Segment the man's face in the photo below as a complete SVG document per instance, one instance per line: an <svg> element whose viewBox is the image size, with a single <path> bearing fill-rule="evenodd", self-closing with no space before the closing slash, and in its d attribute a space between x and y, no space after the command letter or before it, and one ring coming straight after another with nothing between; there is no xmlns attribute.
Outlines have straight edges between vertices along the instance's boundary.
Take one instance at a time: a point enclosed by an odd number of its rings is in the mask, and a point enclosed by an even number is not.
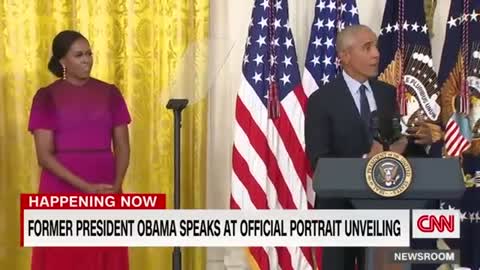
<svg viewBox="0 0 480 270"><path fill-rule="evenodd" d="M353 34L353 43L350 47L346 49L342 58L342 62L345 68L348 68L350 72L352 72L361 77L366 79L378 76L379 52L377 46L377 37L369 28L365 28L360 30Z"/></svg>

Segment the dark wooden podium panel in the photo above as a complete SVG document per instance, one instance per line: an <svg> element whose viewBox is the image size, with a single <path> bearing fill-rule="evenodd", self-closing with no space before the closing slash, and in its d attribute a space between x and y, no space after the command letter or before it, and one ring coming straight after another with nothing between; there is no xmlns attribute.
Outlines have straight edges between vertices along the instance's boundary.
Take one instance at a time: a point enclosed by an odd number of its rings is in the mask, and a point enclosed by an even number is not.
<svg viewBox="0 0 480 270"><path fill-rule="evenodd" d="M365 170L369 159L353 158L319 158L313 180L314 189L319 199L347 199L351 201L354 208L359 209L426 209L429 201L440 200L455 200L461 198L465 190L465 186L461 169L460 162L456 159L430 158L412 158L408 160L412 168L412 183L404 193L394 198L384 198L371 191L366 182ZM385 258L387 253L397 248L383 247L366 248L366 270L408 270L412 267L408 264L394 264L386 263Z"/></svg>

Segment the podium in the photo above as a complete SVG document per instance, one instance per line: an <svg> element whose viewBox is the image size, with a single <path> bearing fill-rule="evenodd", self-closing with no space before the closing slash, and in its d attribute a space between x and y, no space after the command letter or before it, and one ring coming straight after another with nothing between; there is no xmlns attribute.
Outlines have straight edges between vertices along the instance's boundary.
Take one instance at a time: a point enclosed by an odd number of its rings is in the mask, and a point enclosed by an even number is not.
<svg viewBox="0 0 480 270"><path fill-rule="evenodd" d="M355 158L320 158L315 169L313 185L318 199L343 199L350 200L355 209L421 209L426 207L428 201L437 200L451 200L460 199L465 190L460 161L456 159L430 158L409 158L407 162L411 165L412 173L411 183L408 189L397 197L387 198L378 195L371 190L366 181L366 169L369 159ZM382 249L389 248L366 248L365 265L366 270L394 269L409 270L411 265L390 265L386 267L379 265L379 258ZM320 205L319 209L325 209Z"/></svg>

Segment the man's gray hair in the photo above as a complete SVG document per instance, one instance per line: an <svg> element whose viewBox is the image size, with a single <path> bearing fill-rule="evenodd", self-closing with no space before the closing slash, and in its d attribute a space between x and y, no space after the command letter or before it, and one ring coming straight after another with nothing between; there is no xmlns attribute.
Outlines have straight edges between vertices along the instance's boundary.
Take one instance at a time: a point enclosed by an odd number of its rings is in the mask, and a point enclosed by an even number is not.
<svg viewBox="0 0 480 270"><path fill-rule="evenodd" d="M341 31L337 34L336 41L336 52L340 52L348 48L353 45L355 41L354 35L359 32L367 29L371 31L372 31L368 26L360 24L354 24L356 25L351 25L346 27Z"/></svg>

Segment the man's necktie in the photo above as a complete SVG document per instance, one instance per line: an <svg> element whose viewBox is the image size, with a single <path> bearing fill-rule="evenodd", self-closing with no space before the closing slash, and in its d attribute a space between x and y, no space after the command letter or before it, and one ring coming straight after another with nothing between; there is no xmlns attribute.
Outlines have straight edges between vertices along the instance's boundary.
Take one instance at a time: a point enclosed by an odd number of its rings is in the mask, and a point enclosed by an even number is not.
<svg viewBox="0 0 480 270"><path fill-rule="evenodd" d="M372 141L371 122L371 114L370 107L367 96L366 95L367 88L366 86L362 84L359 89L360 93L360 113L361 117L364 122L370 142Z"/></svg>
<svg viewBox="0 0 480 270"><path fill-rule="evenodd" d="M370 107L367 96L366 95L367 88L366 86L362 84L359 89L360 93L360 113L361 117L364 121L368 128L371 120L371 114Z"/></svg>

